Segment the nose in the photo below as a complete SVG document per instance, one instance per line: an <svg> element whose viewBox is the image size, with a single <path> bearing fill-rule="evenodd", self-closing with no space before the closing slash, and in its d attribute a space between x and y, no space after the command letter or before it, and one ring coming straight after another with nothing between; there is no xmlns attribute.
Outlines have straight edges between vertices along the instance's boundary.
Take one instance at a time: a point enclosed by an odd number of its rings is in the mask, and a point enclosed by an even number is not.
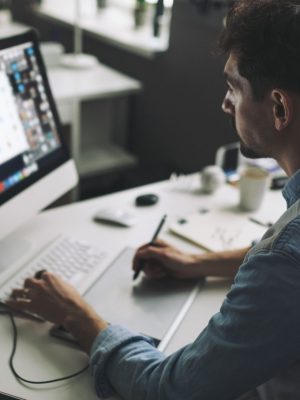
<svg viewBox="0 0 300 400"><path fill-rule="evenodd" d="M230 98L230 94L227 92L223 101L222 106L222 110L226 113L231 115L235 115L234 106Z"/></svg>

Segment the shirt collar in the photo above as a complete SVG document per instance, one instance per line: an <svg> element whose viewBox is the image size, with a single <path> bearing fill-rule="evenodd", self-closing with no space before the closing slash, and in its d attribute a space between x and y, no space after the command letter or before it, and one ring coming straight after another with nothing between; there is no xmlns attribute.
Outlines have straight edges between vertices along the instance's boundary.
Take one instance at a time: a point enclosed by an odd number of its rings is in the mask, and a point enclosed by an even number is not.
<svg viewBox="0 0 300 400"><path fill-rule="evenodd" d="M293 174L286 184L282 192L285 199L288 207L292 206L300 197L300 170L299 170Z"/></svg>

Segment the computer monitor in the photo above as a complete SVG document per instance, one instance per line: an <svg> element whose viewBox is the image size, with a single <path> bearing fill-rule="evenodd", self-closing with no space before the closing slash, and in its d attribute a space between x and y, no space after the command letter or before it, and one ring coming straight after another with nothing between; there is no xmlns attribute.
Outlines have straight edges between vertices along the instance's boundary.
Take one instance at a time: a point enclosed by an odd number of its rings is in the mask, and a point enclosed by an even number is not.
<svg viewBox="0 0 300 400"><path fill-rule="evenodd" d="M0 40L0 222L0 239L4 238L14 230L77 184L78 177L74 163L69 155L61 135L61 128L56 108L50 88L42 58L39 50L37 34L32 30L20 35Z"/></svg>

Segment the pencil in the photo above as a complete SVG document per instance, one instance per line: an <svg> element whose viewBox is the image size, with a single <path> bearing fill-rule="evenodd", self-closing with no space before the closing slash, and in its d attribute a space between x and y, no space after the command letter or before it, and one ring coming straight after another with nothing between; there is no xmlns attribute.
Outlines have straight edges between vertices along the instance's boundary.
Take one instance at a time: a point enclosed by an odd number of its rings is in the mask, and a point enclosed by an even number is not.
<svg viewBox="0 0 300 400"><path fill-rule="evenodd" d="M154 245L155 242L165 222L167 215L164 215L161 220L150 242L149 241L149 245ZM133 276L133 280L136 280L138 277L143 268L143 263L141 262L134 274Z"/></svg>

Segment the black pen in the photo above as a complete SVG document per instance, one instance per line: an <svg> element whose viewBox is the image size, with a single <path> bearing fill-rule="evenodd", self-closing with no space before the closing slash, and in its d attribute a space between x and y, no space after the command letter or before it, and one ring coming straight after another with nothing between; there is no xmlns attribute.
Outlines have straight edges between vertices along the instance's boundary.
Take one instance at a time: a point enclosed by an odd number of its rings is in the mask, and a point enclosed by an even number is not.
<svg viewBox="0 0 300 400"><path fill-rule="evenodd" d="M270 222L264 222L257 219L253 217L249 217L249 220L252 222L264 227L268 228L272 227L273 224Z"/></svg>
<svg viewBox="0 0 300 400"><path fill-rule="evenodd" d="M150 242L149 241L149 245L154 245L154 243L156 240L165 222L167 215L164 215L159 224ZM143 266L141 262L140 264L135 272L133 276L133 280L136 280L138 277L143 268Z"/></svg>

